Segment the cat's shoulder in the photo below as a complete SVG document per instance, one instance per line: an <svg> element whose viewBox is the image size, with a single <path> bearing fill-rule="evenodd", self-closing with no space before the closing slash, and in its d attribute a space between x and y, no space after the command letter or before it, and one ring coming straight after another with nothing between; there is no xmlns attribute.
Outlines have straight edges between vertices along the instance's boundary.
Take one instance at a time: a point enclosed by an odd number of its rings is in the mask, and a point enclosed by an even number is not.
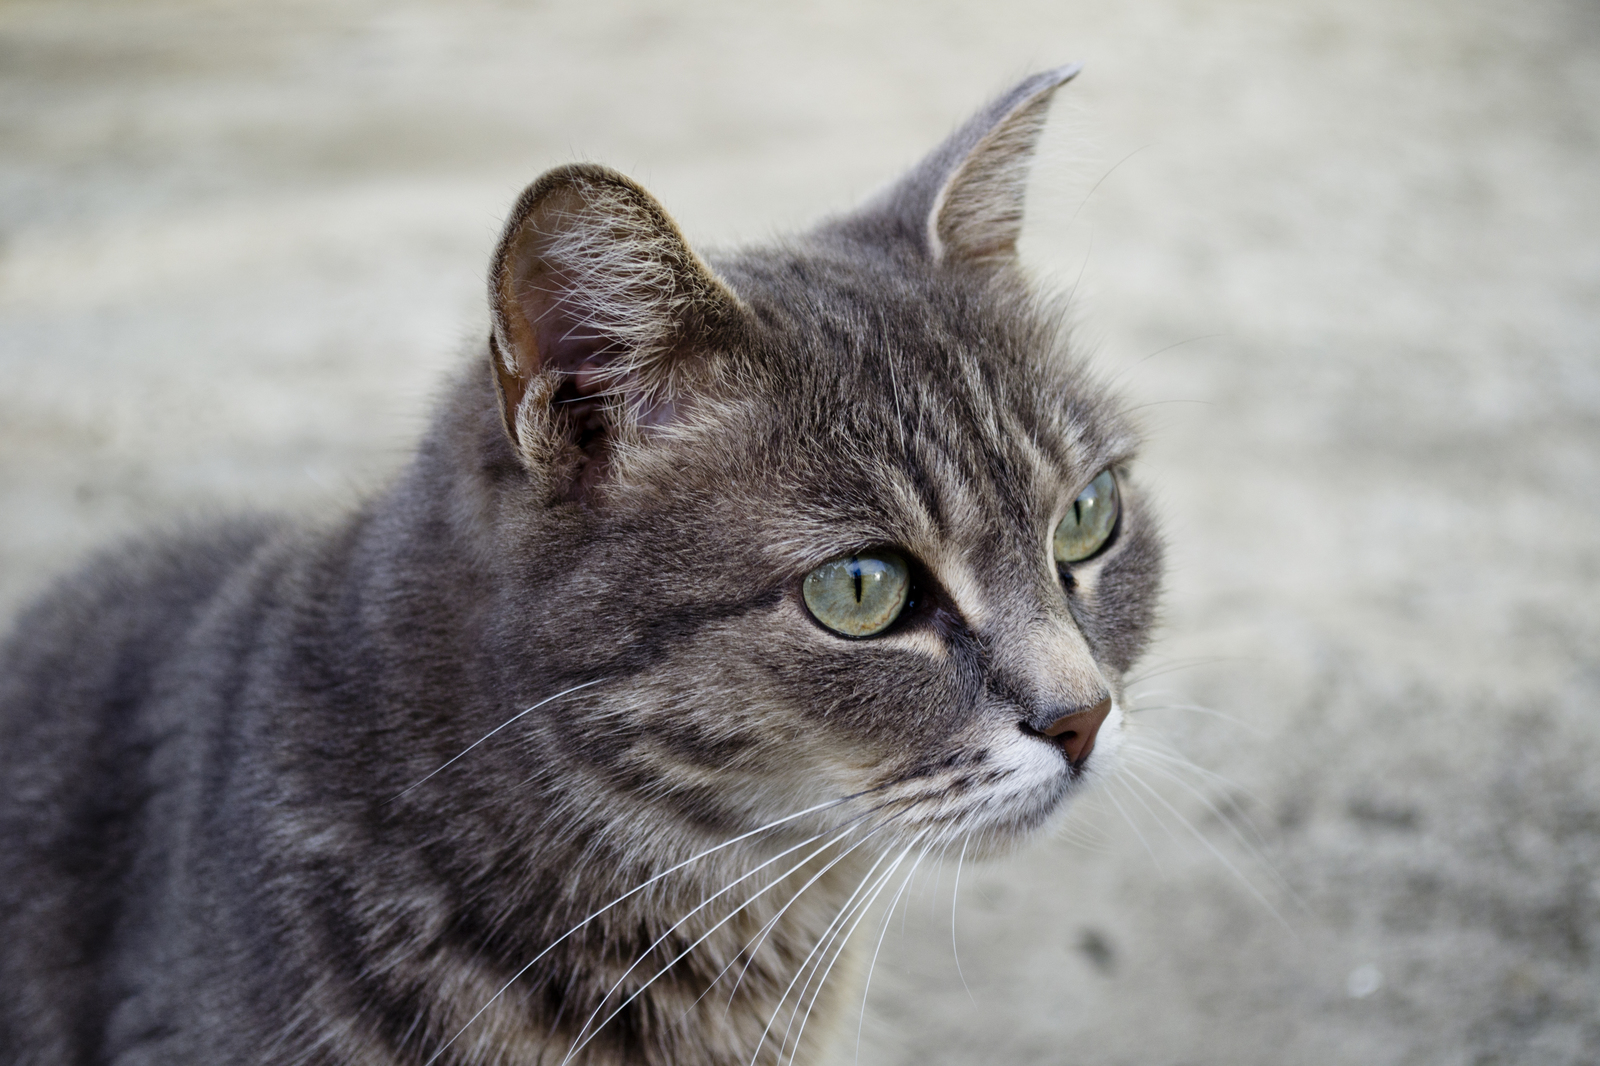
<svg viewBox="0 0 1600 1066"><path fill-rule="evenodd" d="M281 518L251 516L132 539L96 554L81 568L56 581L16 616L0 649L0 731L13 758L30 745L25 738L95 728L86 718L89 708L134 703L152 683L156 671L192 633L200 615L222 595L229 582L266 553L295 536L293 528Z"/></svg>

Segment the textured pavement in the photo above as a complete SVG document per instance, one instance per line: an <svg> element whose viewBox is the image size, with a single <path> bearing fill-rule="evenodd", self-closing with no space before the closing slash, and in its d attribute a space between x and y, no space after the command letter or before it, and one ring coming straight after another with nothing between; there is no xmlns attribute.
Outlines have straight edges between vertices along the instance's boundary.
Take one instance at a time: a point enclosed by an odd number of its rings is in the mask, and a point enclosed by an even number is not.
<svg viewBox="0 0 1600 1066"><path fill-rule="evenodd" d="M847 205L890 177L1010 78L1073 58L1088 65L1060 99L1031 195L1025 257L1074 296L1083 344L1141 412L1150 438L1138 474L1158 495L1173 550L1165 624L1137 688L1146 758L1049 839L1008 863L963 870L952 937L952 868L917 882L882 943L858 1054L867 1063L1392 1064L1594 1063L1600 1049L1600 6L1577 2L1041 2L761 5L393 3L0 2L0 601L6 614L85 551L126 532L238 507L329 508L378 485L405 458L439 383L483 331L482 274L501 216L521 186L551 164L592 157L642 179L702 245L761 238Z"/></svg>

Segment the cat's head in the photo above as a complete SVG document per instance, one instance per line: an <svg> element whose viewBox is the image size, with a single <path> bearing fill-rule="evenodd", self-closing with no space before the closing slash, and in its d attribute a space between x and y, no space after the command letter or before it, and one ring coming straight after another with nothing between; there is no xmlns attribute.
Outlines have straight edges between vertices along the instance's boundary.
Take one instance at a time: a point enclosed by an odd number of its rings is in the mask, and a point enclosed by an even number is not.
<svg viewBox="0 0 1600 1066"><path fill-rule="evenodd" d="M985 851L1044 821L1076 787L1112 765L1123 723L1122 677L1145 643L1160 577L1160 546L1148 509L1127 475L1136 437L1065 344L1058 307L1029 284L1015 259L1028 167L1053 92L1076 71L1064 69L1030 78L980 112L899 182L861 209L788 243L702 260L653 197L625 177L595 165L564 166L541 177L518 201L492 266L493 373L509 458L497 483L498 555L512 586L499 631L533 698L591 682L539 711L544 740L615 795L664 804L694 823L725 834L848 796L830 818L892 819L890 833L952 839L965 832Z"/></svg>

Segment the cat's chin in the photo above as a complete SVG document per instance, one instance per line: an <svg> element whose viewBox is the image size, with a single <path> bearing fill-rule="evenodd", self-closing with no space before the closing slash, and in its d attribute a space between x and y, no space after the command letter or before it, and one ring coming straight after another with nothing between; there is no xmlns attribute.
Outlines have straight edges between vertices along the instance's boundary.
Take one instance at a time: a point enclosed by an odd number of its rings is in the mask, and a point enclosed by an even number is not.
<svg viewBox="0 0 1600 1066"><path fill-rule="evenodd" d="M1065 819L1080 796L1094 786L1093 780L1077 774L1057 792L1024 809L994 814L959 829L958 834L966 843L966 857L980 860L1005 858L1029 847Z"/></svg>
<svg viewBox="0 0 1600 1066"><path fill-rule="evenodd" d="M1006 857L1028 847L1065 818L1081 794L1093 787L1092 782L1080 774L1075 774L1056 790L1040 795L1035 802L987 815L962 829L961 834L969 842L967 854L970 858L989 859Z"/></svg>

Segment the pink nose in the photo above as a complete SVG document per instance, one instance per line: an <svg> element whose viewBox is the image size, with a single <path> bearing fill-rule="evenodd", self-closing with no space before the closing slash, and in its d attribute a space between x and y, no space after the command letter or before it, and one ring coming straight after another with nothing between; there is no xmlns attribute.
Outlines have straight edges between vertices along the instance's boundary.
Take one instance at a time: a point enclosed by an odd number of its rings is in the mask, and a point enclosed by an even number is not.
<svg viewBox="0 0 1600 1066"><path fill-rule="evenodd" d="M1093 750L1095 739L1099 729L1109 714L1112 703L1109 695L1090 708L1074 712L1058 719L1042 731L1044 736L1052 739L1060 746L1074 769L1081 769Z"/></svg>

